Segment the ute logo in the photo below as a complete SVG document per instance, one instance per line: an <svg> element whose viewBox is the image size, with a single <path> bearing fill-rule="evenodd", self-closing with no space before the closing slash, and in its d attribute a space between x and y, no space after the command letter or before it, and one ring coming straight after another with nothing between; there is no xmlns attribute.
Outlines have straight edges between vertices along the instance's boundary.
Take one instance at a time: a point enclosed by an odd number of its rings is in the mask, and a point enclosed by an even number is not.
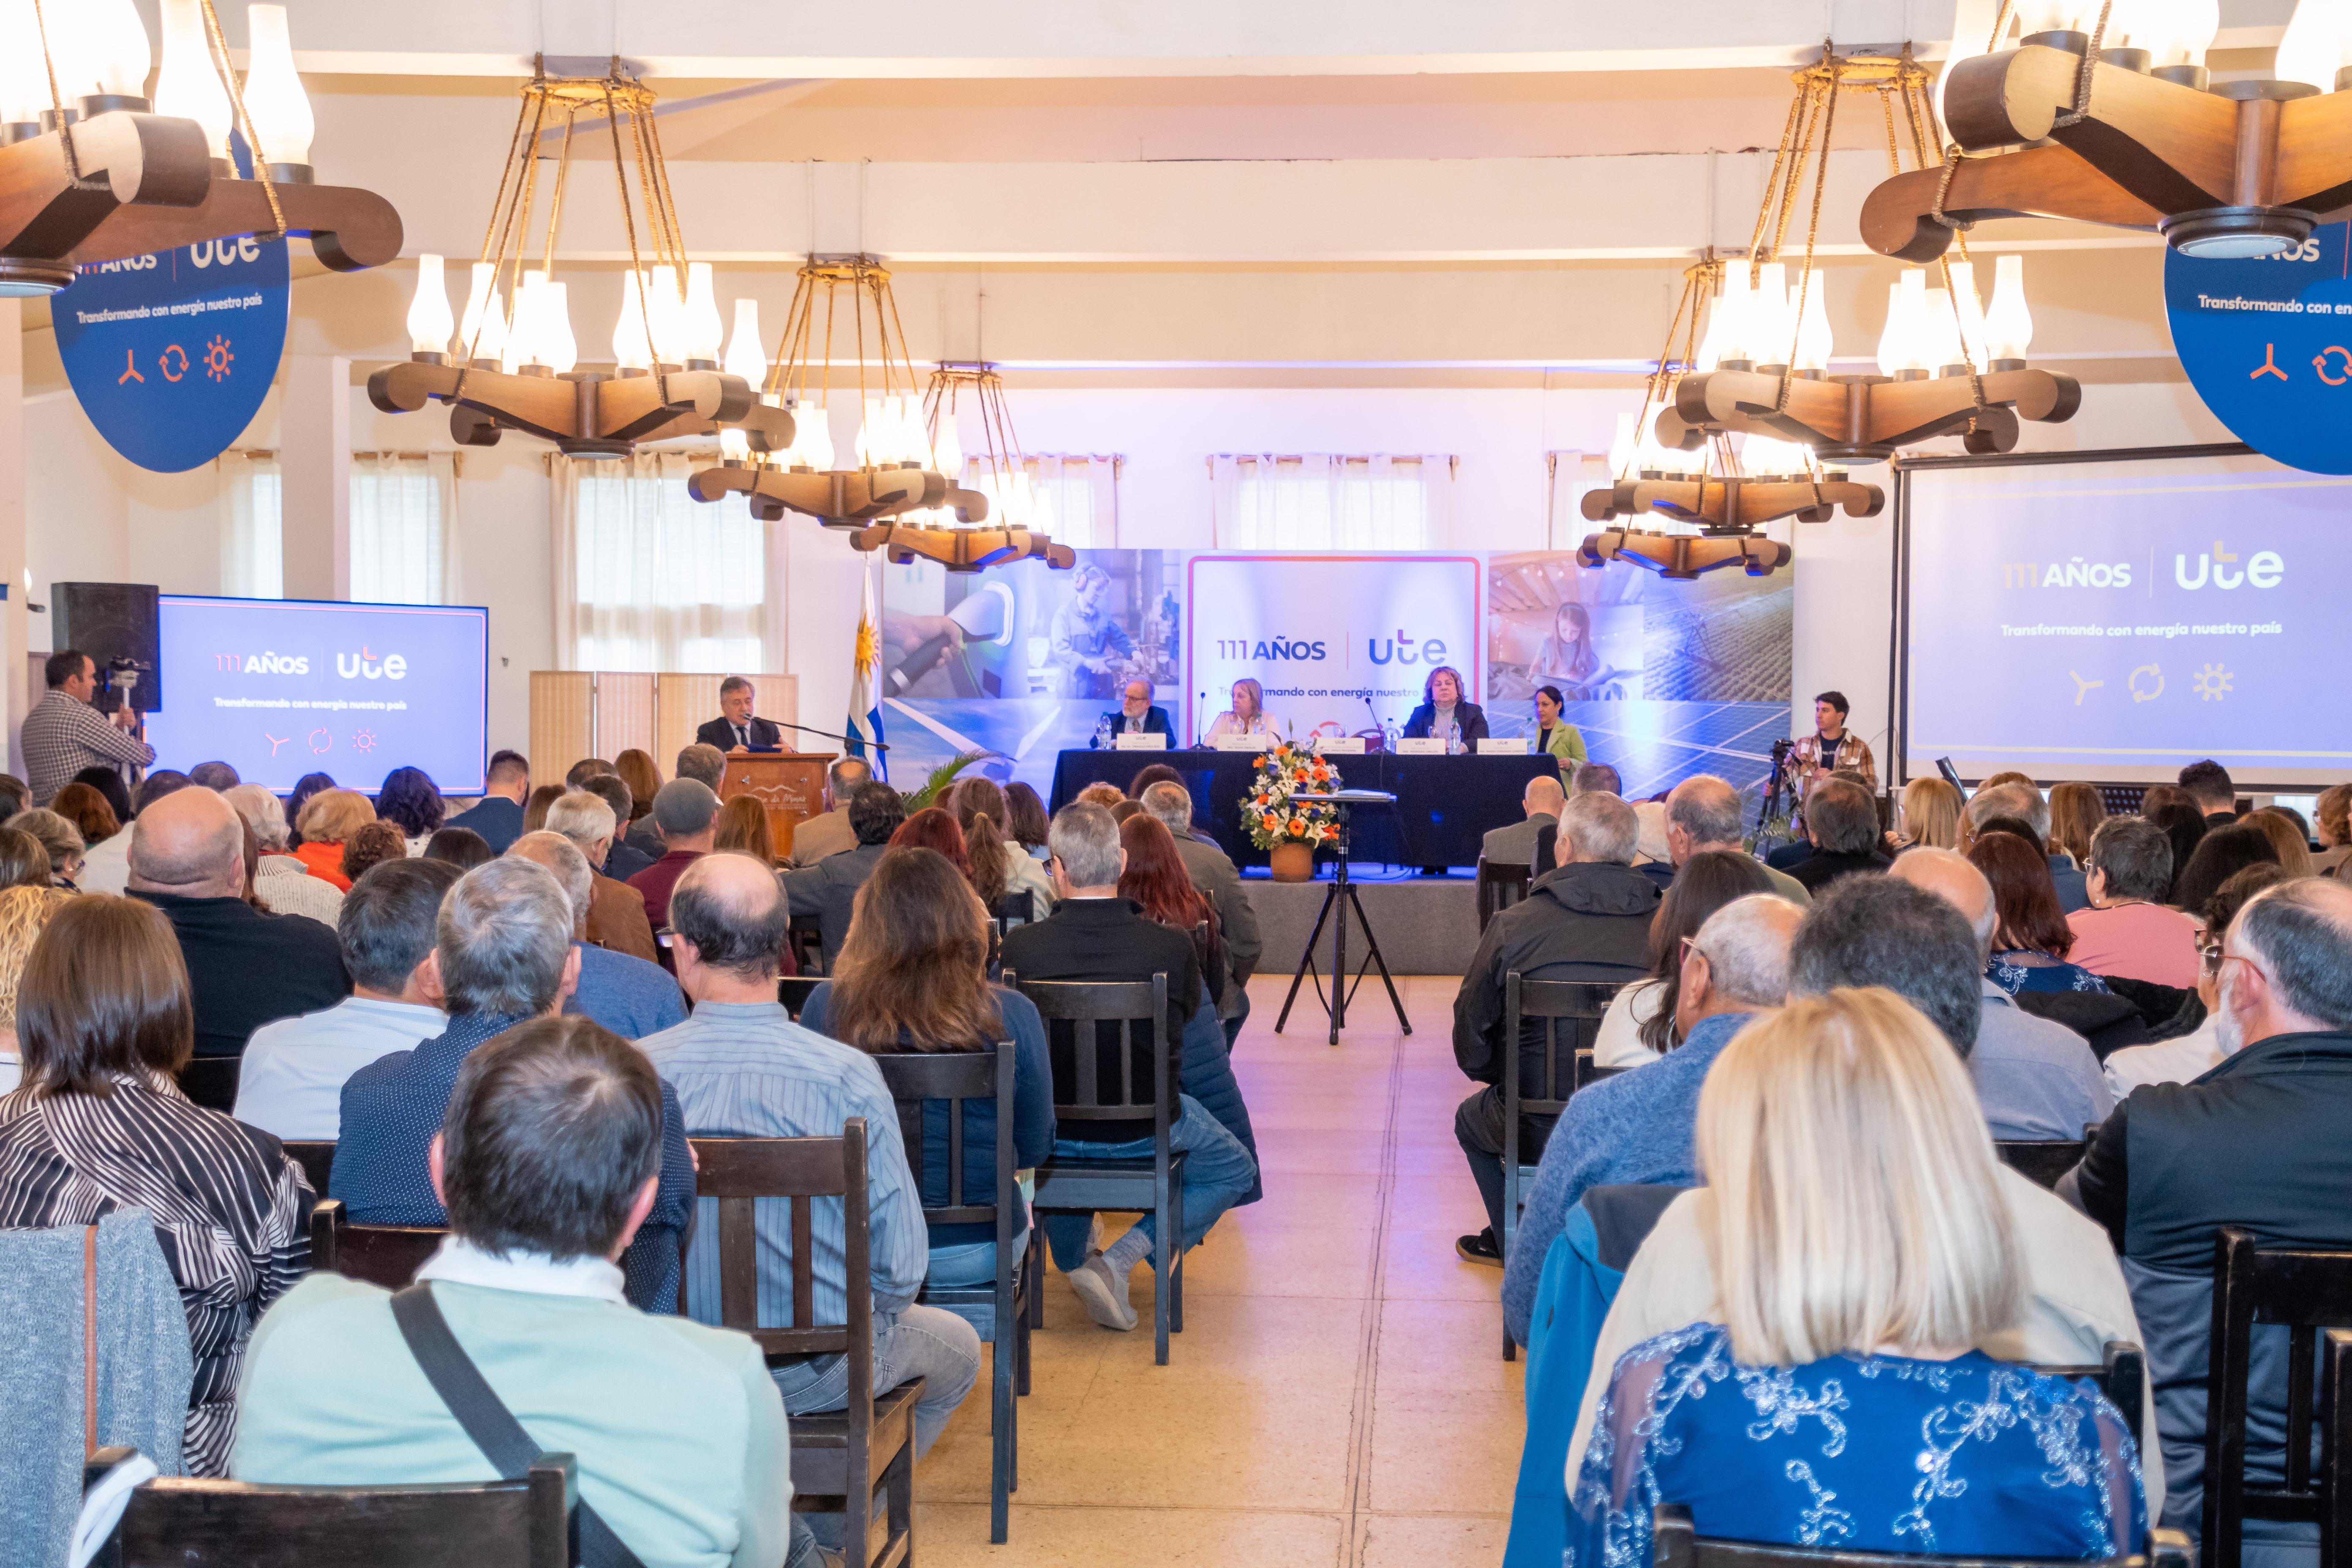
<svg viewBox="0 0 2352 1568"><path fill-rule="evenodd" d="M2176 583L2184 590L2202 589L2210 580L2213 586L2226 592L2245 585L2260 589L2274 588L2284 577L2284 561L2277 552L2267 551L2255 552L2246 562L2242 570L2231 570L2240 560L2239 554L2226 551L2221 541L2216 539L2210 550L2194 557L2194 575L2190 570L2191 556L2176 554Z"/></svg>
<svg viewBox="0 0 2352 1568"><path fill-rule="evenodd" d="M243 656L228 652L215 653L215 670L248 674L304 675L310 674L310 663L307 656L281 655L272 651Z"/></svg>
<svg viewBox="0 0 2352 1568"><path fill-rule="evenodd" d="M1375 665L1423 663L1433 667L1442 663L1447 653L1447 647L1441 639L1422 639L1418 644L1400 629L1393 639L1367 638L1368 658Z"/></svg>
<svg viewBox="0 0 2352 1568"><path fill-rule="evenodd" d="M404 658L397 654L377 657L364 645L357 655L340 652L336 655L337 674L346 679L364 678L369 679L386 679L395 680L404 679L408 670Z"/></svg>

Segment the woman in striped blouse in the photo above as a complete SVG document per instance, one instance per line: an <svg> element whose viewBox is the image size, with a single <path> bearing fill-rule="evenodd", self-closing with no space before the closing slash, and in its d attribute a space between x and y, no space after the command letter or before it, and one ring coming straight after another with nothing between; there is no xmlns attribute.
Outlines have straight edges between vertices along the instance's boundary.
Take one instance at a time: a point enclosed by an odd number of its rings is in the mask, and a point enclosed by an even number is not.
<svg viewBox="0 0 2352 1568"><path fill-rule="evenodd" d="M86 1226L120 1208L146 1208L183 1296L195 1363L183 1454L188 1474L226 1475L240 1364L252 1328L265 1309L309 1269L309 1186L275 1138L187 1101L173 1080L194 1049L190 981L173 929L157 908L132 900L95 893L74 900L53 917L28 955L16 996L24 1087L0 1098L0 1227Z"/></svg>

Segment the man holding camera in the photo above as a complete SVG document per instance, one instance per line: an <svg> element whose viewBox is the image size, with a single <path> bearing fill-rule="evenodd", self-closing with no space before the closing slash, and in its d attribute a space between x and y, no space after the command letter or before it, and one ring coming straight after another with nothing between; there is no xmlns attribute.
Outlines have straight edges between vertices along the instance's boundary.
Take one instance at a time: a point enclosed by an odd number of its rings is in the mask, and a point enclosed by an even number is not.
<svg viewBox="0 0 2352 1568"><path fill-rule="evenodd" d="M47 691L27 713L21 728L21 744L32 803L44 805L81 771L91 766L151 765L154 751L131 733L138 717L126 702L109 720L89 704L99 682L93 658L79 650L66 649L50 655L44 668Z"/></svg>

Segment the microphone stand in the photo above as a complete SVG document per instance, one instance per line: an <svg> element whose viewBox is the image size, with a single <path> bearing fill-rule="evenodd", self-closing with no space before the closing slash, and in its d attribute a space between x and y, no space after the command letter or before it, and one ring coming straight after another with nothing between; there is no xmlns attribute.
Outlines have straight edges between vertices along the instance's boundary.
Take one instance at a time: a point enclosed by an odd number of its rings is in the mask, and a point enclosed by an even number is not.
<svg viewBox="0 0 2352 1568"><path fill-rule="evenodd" d="M789 730L801 733L835 741L846 744L868 745L877 752L887 752L890 748L888 744L878 740L871 740L827 731L803 725L771 719L767 721L781 729Z"/></svg>

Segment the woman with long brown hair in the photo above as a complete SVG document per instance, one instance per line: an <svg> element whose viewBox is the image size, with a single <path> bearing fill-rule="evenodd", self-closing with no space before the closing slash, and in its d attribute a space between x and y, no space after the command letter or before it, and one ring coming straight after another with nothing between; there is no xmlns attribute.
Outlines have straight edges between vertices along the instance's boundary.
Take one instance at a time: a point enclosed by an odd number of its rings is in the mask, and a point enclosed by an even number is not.
<svg viewBox="0 0 2352 1568"><path fill-rule="evenodd" d="M972 884L992 915L1005 897L1025 892L1031 896L1030 919L1043 919L1050 910L1055 899L1044 866L1007 839L1012 807L1005 792L992 780L975 774L961 781L952 794L953 809L962 830Z"/></svg>
<svg viewBox="0 0 2352 1568"><path fill-rule="evenodd" d="M776 863L772 834L766 809L757 798L748 795L736 796L721 804L715 825L714 850L745 853L773 868Z"/></svg>
<svg viewBox="0 0 2352 1568"><path fill-rule="evenodd" d="M1051 1153L1056 1131L1045 1029L1034 1004L1018 993L988 984L989 918L964 875L943 853L923 847L898 847L884 854L856 897L851 925L827 980L816 987L803 1010L801 1026L871 1054L982 1050L1010 1041L1015 1054L1014 1163L1031 1170ZM929 1281L940 1286L992 1282L997 1260L992 1226L973 1224L936 1226L930 1235ZM963 1101L964 1201L978 1206L1001 1200L1020 1205L1019 1194L997 1194L994 1178L998 1131L993 1102ZM945 1206L951 1150L947 1103L924 1106L922 1203ZM1027 1215L1015 1214L1015 1238L1026 1237Z"/></svg>
<svg viewBox="0 0 2352 1568"><path fill-rule="evenodd" d="M1147 813L1139 813L1120 824L1119 834L1127 862L1118 883L1118 894L1138 903L1146 918L1192 936L1213 1004L1221 1001L1227 975L1222 932L1213 904L1194 886L1167 827Z"/></svg>
<svg viewBox="0 0 2352 1568"><path fill-rule="evenodd" d="M1967 858L1986 877L1993 891L1997 923L1985 977L2011 995L2021 992L2107 991L2105 980L2066 959L2077 941L2062 910L2046 858L2036 845L2013 833L1994 829L1979 834Z"/></svg>

